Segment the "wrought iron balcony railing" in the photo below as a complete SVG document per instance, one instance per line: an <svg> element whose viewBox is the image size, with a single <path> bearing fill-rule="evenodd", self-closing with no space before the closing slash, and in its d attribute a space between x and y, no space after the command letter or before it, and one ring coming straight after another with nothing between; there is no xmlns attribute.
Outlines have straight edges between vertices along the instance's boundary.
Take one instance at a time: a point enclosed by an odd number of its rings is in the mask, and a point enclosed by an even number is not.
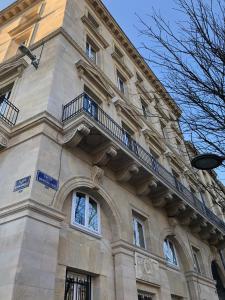
<svg viewBox="0 0 225 300"><path fill-rule="evenodd" d="M0 119L1 119L10 126L12 126L16 124L17 119L19 111L20 110L11 103L11 102L4 98L3 101L1 98L0 101Z"/></svg>
<svg viewBox="0 0 225 300"><path fill-rule="evenodd" d="M149 153L132 138L128 132L121 127L107 114L100 108L98 104L91 99L86 93L83 93L63 107L62 122L64 123L81 114L85 114L87 116L119 143L128 151L150 171L150 173L155 174L157 178L161 179L161 182L164 183L177 193L183 201L195 208L198 212L212 223L225 234L225 223L221 220L202 202L190 191L171 173L167 170Z"/></svg>

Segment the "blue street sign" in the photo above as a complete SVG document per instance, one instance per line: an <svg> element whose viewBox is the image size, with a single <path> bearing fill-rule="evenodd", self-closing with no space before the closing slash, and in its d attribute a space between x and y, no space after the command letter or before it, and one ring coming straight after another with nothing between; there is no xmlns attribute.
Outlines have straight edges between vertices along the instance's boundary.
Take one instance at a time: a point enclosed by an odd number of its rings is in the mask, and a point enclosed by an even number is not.
<svg viewBox="0 0 225 300"><path fill-rule="evenodd" d="M53 190L58 190L58 180L57 180L50 176L39 170L37 172L36 180L44 185L45 187L55 189Z"/></svg>
<svg viewBox="0 0 225 300"><path fill-rule="evenodd" d="M29 186L30 184L30 182L31 176L27 176L27 177L20 179L15 182L15 184L13 192L20 191Z"/></svg>

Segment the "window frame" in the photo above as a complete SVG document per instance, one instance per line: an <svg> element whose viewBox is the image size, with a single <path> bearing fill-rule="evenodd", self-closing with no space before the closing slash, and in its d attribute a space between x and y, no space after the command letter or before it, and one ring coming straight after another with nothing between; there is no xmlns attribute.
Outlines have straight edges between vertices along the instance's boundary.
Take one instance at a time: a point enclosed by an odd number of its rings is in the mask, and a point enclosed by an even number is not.
<svg viewBox="0 0 225 300"><path fill-rule="evenodd" d="M177 253L175 245L174 244L172 240L171 242L171 239L167 237L167 238L164 239L163 244L163 253L167 264L170 266L174 267L179 268L179 262ZM168 248L168 244L170 246L171 243L173 250L172 248L172 253L174 253L174 258L175 256L176 265L175 263L170 261L171 260L167 260L167 257L165 253L165 249L164 246L166 242Z"/></svg>
<svg viewBox="0 0 225 300"><path fill-rule="evenodd" d="M101 234L101 222L100 209L100 205L98 201L93 197L87 193L79 190L75 190L77 191L73 191L72 196L72 200L71 219L71 225L76 227L84 231L100 236ZM84 219L85 217L84 225L81 224L75 221L75 205L77 194L78 193L85 195L85 206ZM97 205L97 216L98 226L98 230L96 231L88 226L89 216L89 207L90 197Z"/></svg>
<svg viewBox="0 0 225 300"><path fill-rule="evenodd" d="M123 95L125 96L126 94L127 86L127 82L126 80L121 73L117 70L116 72L117 78L117 87L122 94ZM122 83L123 88L121 91L120 84L120 80L123 84Z"/></svg>
<svg viewBox="0 0 225 300"><path fill-rule="evenodd" d="M134 245L143 249L146 249L146 245L145 232L145 225L143 221L139 217L134 214L132 214L132 218L133 234L133 243ZM141 246L140 243L140 239L138 229L137 223L139 223L141 225L143 234L143 238L144 246ZM137 237L135 240L135 232ZM138 243L135 242L138 241Z"/></svg>
<svg viewBox="0 0 225 300"><path fill-rule="evenodd" d="M195 272L199 273L197 274L202 274L201 259L201 254L200 249L199 249L192 245L191 248L193 257L194 267Z"/></svg>
<svg viewBox="0 0 225 300"><path fill-rule="evenodd" d="M89 36L86 37L85 49L85 53L88 58L89 59L95 64L97 65L98 63L98 55L99 49L96 45L92 40L92 39L89 38ZM92 59L90 55L92 51L96 54L95 55L94 60L93 57ZM87 46L88 44L88 48Z"/></svg>

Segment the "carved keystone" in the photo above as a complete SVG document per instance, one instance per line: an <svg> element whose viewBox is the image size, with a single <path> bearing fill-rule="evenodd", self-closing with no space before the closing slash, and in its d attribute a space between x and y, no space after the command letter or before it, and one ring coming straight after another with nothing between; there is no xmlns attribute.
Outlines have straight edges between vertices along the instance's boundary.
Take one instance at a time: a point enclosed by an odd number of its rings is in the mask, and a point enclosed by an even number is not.
<svg viewBox="0 0 225 300"><path fill-rule="evenodd" d="M85 124L80 124L77 128L71 129L64 137L63 143L68 145L70 147L75 147L80 143L83 138L83 137L87 136L90 132L90 128Z"/></svg>
<svg viewBox="0 0 225 300"><path fill-rule="evenodd" d="M102 184L102 180L104 175L104 170L100 168L97 166L93 166L92 170L91 171L91 175L93 182L96 187L101 184Z"/></svg>
<svg viewBox="0 0 225 300"><path fill-rule="evenodd" d="M93 162L95 162L93 163L99 166L105 166L109 161L109 160L117 155L117 151L116 146L112 143L110 142L97 149Z"/></svg>
<svg viewBox="0 0 225 300"><path fill-rule="evenodd" d="M139 171L139 169L137 165L138 164L132 163L131 164L127 166L123 169L118 172L117 175L117 180L122 182L126 182L130 180L132 176L138 173Z"/></svg>

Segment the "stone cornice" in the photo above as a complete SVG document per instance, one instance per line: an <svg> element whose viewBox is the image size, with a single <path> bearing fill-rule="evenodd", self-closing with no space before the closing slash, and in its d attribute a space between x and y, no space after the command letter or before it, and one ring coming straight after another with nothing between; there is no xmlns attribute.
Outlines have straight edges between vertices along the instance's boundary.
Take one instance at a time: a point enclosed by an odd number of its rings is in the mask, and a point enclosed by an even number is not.
<svg viewBox="0 0 225 300"><path fill-rule="evenodd" d="M0 26L1 26L12 19L16 16L17 16L28 8L29 8L33 5L43 0L18 0L12 4L4 9L5 10L0 11Z"/></svg>
<svg viewBox="0 0 225 300"><path fill-rule="evenodd" d="M215 287L215 280L214 280L211 278L205 276L205 275L197 273L193 271L189 271L185 273L185 275L188 281L191 281L192 280L197 282L206 284L207 282L207 284L213 286L211 287Z"/></svg>
<svg viewBox="0 0 225 300"><path fill-rule="evenodd" d="M14 75L20 77L21 77L22 74L24 70L28 65L28 63L22 58L17 59L19 60L12 59L14 60L9 60L1 64L0 65L0 80L4 80L6 77L10 77L10 75Z"/></svg>
<svg viewBox="0 0 225 300"><path fill-rule="evenodd" d="M103 47L104 48L106 49L109 45L109 44L101 34L102 33L98 32L93 25L86 15L84 15L81 19L82 21L87 27L99 42Z"/></svg>
<svg viewBox="0 0 225 300"><path fill-rule="evenodd" d="M0 224L2 224L18 219L26 217L29 217L48 224L52 225L52 226L60 228L60 222L64 221L65 216L59 211L51 207L41 204L34 200L29 199L27 200L21 201L10 205L5 207L0 208Z"/></svg>
<svg viewBox="0 0 225 300"><path fill-rule="evenodd" d="M154 87L159 94L171 108L177 117L181 116L181 111L178 106L152 71L143 58L122 30L118 24L101 1L99 0L86 0L102 21L106 25L108 29L113 35L121 46L123 46L126 52L129 56L134 62L137 67L141 70L144 75L150 82Z"/></svg>

